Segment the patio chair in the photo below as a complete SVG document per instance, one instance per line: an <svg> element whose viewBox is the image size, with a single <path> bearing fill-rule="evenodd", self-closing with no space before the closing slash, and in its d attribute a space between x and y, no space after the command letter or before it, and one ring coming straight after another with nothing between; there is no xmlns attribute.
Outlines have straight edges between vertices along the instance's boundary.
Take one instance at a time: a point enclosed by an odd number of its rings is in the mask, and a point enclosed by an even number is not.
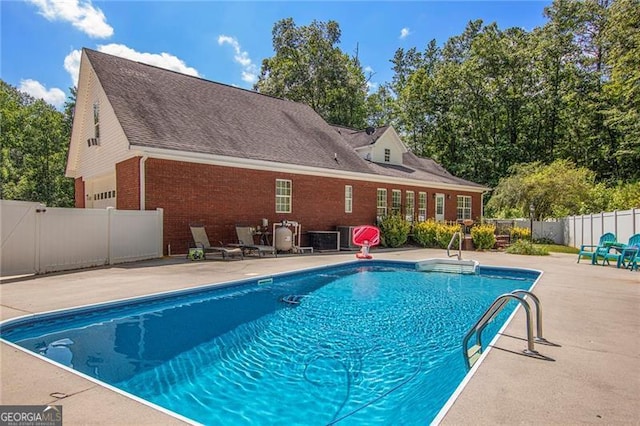
<svg viewBox="0 0 640 426"><path fill-rule="evenodd" d="M602 265L609 265L611 260L615 260L617 268L623 267L627 267L627 262L631 262L635 257L640 249L640 234L634 234L629 239L627 244L610 244L606 253L599 253L597 257L602 257L603 261Z"/></svg>
<svg viewBox="0 0 640 426"><path fill-rule="evenodd" d="M238 256L243 260L243 251L239 248L235 247L213 246L210 243L204 225L190 225L190 228L196 247L202 248L206 259L206 253L216 253L221 254L223 259L225 260L230 257Z"/></svg>
<svg viewBox="0 0 640 426"><path fill-rule="evenodd" d="M612 233L606 233L601 236L597 245L587 245L585 244L581 245L578 255L577 263L579 263L581 258L585 256L590 258L592 264L597 264L597 257L606 255L609 251L609 246L616 242L616 236Z"/></svg>
<svg viewBox="0 0 640 426"><path fill-rule="evenodd" d="M629 261L628 268L632 271L636 270L636 271L640 270L640 250L638 250L635 255L633 259Z"/></svg>
<svg viewBox="0 0 640 426"><path fill-rule="evenodd" d="M258 245L254 244L253 233L251 228L247 226L236 226L236 231L238 242L237 244L230 244L230 246L239 247L244 253L251 252L257 252L260 258L267 254L272 254L277 258L277 251L275 247L266 245Z"/></svg>

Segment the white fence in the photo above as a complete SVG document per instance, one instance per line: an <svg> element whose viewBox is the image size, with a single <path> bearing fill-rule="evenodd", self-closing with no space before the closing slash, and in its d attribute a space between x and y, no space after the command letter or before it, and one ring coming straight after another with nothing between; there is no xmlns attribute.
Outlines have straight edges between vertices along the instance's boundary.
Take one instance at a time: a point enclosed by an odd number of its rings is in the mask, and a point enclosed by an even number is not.
<svg viewBox="0 0 640 426"><path fill-rule="evenodd" d="M17 275L52 272L163 257L163 209L151 211L117 210L112 208L94 209L50 208L37 203L5 200L0 200L0 235L1 239L0 276L5 277Z"/></svg>
<svg viewBox="0 0 640 426"><path fill-rule="evenodd" d="M596 245L603 234L610 232L616 235L618 241L624 243L628 241L629 237L640 232L640 209L630 209L632 210L618 211L578 216L571 216L564 218L564 244L578 248L583 244Z"/></svg>

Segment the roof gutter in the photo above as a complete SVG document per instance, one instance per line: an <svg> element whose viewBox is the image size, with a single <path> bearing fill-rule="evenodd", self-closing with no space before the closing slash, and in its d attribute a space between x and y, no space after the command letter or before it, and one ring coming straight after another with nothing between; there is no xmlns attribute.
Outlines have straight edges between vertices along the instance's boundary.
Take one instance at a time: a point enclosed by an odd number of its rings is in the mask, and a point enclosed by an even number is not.
<svg viewBox="0 0 640 426"><path fill-rule="evenodd" d="M145 202L146 196L146 186L145 181L146 174L145 163L149 156L145 155L140 157L139 170L139 183L140 187L139 194L139 210L146 210Z"/></svg>

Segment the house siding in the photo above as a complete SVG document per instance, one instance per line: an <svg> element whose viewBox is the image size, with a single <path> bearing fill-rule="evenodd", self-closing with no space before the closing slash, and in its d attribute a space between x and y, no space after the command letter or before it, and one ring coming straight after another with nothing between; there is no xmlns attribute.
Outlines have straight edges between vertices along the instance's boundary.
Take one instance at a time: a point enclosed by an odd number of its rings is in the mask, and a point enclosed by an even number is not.
<svg viewBox="0 0 640 426"><path fill-rule="evenodd" d="M417 215L417 193L428 192L427 217L434 218L433 190L426 187L385 184L337 178L321 177L281 172L254 170L150 158L145 161L145 209L164 208L164 244L165 254L170 244L172 253L185 253L192 240L189 228L190 223L204 224L212 244L236 242L235 224L257 226L263 218L267 218L270 224L284 220L301 222L304 242L306 230L334 230L337 225L373 224L376 220L377 188L387 188L390 197L392 188L402 190L404 204L406 190L415 191ZM134 159L117 164L118 198L118 209L139 209L139 192L135 189L139 178L139 162ZM287 179L292 181L292 213L275 213L275 179ZM451 195L451 199L445 201L445 212L447 220L456 220L456 195L471 195L473 217L480 217L480 193L439 191ZM344 185L353 186L353 213L344 213Z"/></svg>

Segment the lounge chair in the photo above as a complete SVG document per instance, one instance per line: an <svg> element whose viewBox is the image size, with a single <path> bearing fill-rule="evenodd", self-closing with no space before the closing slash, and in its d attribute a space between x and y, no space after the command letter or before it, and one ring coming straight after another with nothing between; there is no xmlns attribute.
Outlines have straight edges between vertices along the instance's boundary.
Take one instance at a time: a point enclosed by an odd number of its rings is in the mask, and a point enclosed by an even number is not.
<svg viewBox="0 0 640 426"><path fill-rule="evenodd" d="M605 256L609 251L610 245L616 242L616 236L612 233L606 233L601 236L597 245L581 245L578 255L577 263L579 263L581 258L585 256L590 258L592 264L597 264L597 256Z"/></svg>
<svg viewBox="0 0 640 426"><path fill-rule="evenodd" d="M257 252L260 257L264 256L266 254L272 254L277 257L277 251L275 247L266 245L258 245L254 244L253 233L250 227L244 226L236 226L236 232L238 240L238 244L232 244L229 246L239 247L244 253L253 252Z"/></svg>
<svg viewBox="0 0 640 426"><path fill-rule="evenodd" d="M602 254L598 254L598 257L602 257L603 261L602 265L609 265L611 260L615 260L617 268L624 267L626 268L633 260L637 255L637 254L640 249L640 234L634 234L629 239L627 244L612 244L607 252ZM616 250L613 253L610 249Z"/></svg>
<svg viewBox="0 0 640 426"><path fill-rule="evenodd" d="M206 259L206 253L216 253L221 254L223 259L226 259L230 257L238 256L243 260L243 252L240 248L234 247L212 246L209 241L206 231L203 225L190 225L190 228L196 247L202 248Z"/></svg>

